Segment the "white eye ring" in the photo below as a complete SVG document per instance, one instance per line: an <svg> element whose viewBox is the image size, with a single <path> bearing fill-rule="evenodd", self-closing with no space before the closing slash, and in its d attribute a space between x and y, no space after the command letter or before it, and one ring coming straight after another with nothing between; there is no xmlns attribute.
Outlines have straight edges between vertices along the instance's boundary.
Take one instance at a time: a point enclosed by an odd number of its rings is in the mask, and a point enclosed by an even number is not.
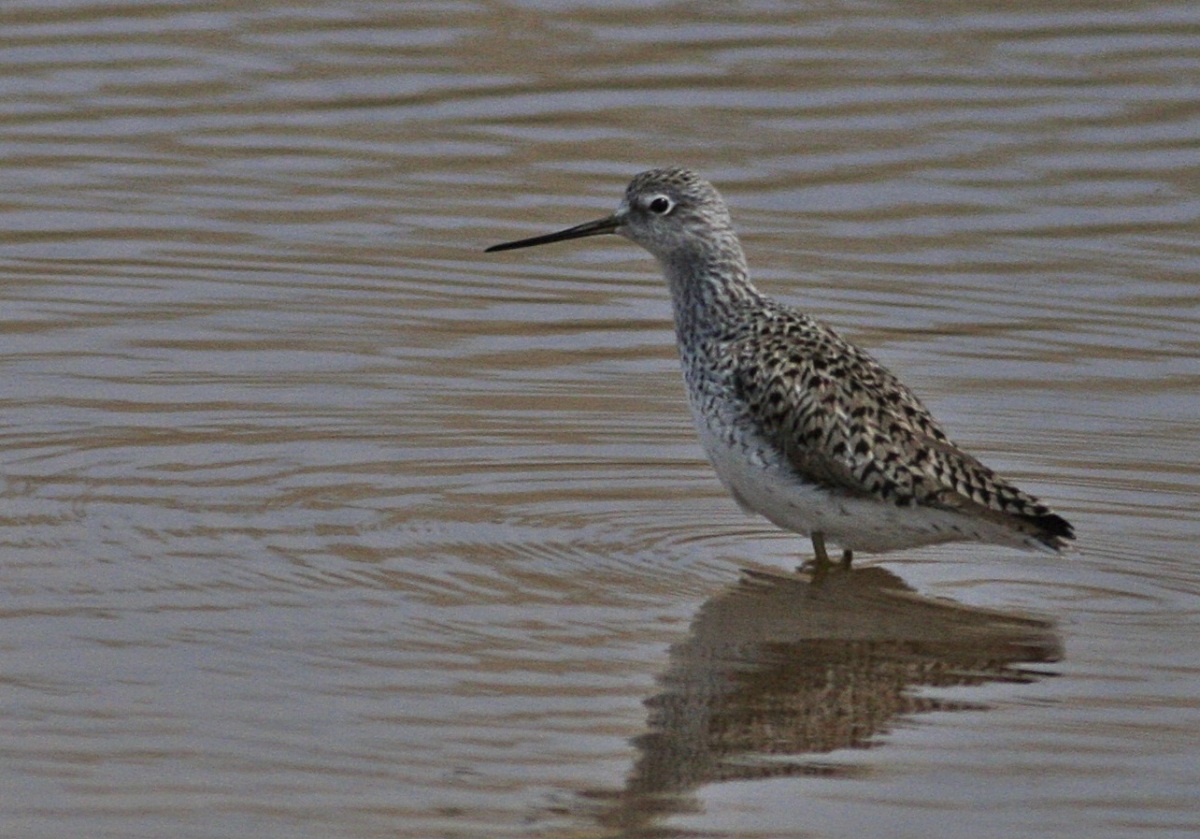
<svg viewBox="0 0 1200 839"><path fill-rule="evenodd" d="M667 215L674 209L675 203L668 196L659 194L652 197L647 201L646 206L651 212L660 215Z"/></svg>

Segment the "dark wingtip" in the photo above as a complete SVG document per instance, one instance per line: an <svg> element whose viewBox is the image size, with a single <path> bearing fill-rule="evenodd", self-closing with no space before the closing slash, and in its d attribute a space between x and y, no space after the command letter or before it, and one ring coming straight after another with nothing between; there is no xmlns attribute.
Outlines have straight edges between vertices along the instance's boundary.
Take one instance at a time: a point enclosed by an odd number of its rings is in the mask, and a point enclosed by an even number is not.
<svg viewBox="0 0 1200 839"><path fill-rule="evenodd" d="M1056 514L1047 512L1043 514L1025 517L1028 522L1038 528L1037 539L1045 545L1055 550L1061 550L1068 546L1069 542L1075 539L1074 527L1064 518Z"/></svg>

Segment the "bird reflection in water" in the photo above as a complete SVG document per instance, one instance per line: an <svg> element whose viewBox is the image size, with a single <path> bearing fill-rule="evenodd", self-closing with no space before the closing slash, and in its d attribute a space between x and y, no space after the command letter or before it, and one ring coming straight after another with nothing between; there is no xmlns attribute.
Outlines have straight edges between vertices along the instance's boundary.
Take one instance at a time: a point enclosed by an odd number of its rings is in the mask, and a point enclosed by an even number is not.
<svg viewBox="0 0 1200 839"><path fill-rule="evenodd" d="M662 691L648 701L648 732L637 739L638 756L624 790L587 795L589 815L607 830L627 837L652 832L665 816L696 809L688 793L702 785L722 781L801 775L841 776L857 772L854 763L819 757L841 749L869 747L900 716L929 712L985 708L980 703L923 696L919 688L973 686L994 682L1030 682L1051 674L1025 665L1057 661L1061 656L1061 642L1050 622L921 596L883 568L870 567L829 575L816 582L810 577L744 571L740 583L703 604L686 639L671 649Z"/></svg>

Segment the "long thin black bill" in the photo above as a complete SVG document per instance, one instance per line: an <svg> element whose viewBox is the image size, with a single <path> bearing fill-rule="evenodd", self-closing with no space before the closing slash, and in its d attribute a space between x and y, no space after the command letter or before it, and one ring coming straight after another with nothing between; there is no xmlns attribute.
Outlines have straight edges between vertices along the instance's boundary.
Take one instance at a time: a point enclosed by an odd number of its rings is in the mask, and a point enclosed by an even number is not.
<svg viewBox="0 0 1200 839"><path fill-rule="evenodd" d="M618 217L614 215L584 223L561 231L530 238L494 245L485 249L485 253L529 247L566 240L610 233L614 232L620 224Z"/></svg>

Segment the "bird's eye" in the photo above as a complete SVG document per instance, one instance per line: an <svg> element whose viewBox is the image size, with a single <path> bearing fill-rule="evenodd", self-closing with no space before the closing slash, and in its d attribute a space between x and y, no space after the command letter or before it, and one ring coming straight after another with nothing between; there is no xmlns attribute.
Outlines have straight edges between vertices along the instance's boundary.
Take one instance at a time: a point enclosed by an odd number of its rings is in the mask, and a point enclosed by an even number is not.
<svg viewBox="0 0 1200 839"><path fill-rule="evenodd" d="M647 205L650 211L659 215L665 215L671 212L675 205L671 199L663 195L658 195L651 199Z"/></svg>

